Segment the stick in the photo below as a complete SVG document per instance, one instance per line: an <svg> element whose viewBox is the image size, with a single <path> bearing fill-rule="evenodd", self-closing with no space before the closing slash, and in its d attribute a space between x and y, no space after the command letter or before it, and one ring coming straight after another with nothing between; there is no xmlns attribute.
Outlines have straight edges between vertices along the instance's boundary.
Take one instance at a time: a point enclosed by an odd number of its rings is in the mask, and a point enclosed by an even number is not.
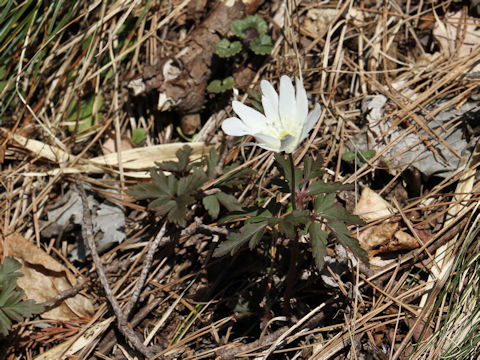
<svg viewBox="0 0 480 360"><path fill-rule="evenodd" d="M83 212L83 219L82 234L89 248L95 265L96 271L107 298L112 308L117 319L117 324L120 331L134 346L137 350L147 357L153 357L154 353L153 350L145 346L127 322L126 317L113 294L109 284L100 258L97 251L93 233L93 227L86 193L79 174L76 174L76 182L82 202Z"/></svg>

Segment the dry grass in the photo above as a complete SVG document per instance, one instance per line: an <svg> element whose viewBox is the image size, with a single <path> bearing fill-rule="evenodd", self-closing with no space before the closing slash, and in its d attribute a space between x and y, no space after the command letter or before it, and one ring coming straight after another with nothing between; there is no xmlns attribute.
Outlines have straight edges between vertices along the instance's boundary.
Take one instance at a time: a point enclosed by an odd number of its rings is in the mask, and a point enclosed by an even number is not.
<svg viewBox="0 0 480 360"><path fill-rule="evenodd" d="M319 271L313 268L308 250L303 252L302 279L295 292L293 318L284 317L279 306L288 257L284 241L272 241L257 252L242 251L231 259L210 259L212 244L224 238L220 230L207 234L197 231L207 217L198 217L185 229L173 229L161 242L131 323L145 339L145 345L157 345L156 358L309 358L313 359L374 357L382 359L415 358L472 358L479 355L478 263L478 189L473 162L431 185L426 185L420 196L394 200L407 165L387 171L389 160L402 154L390 153L408 134L422 133L422 139L402 151L407 152L422 143L439 158L438 149L451 151L457 159L463 157L445 139L447 128L433 129L428 125L442 110L459 107L479 92L480 80L469 71L480 59L479 45L469 55L444 57L431 35L433 26L449 11L462 10L464 25L474 20L454 2L388 2L377 8L373 3L359 7L355 1L340 1L327 5L289 0L266 2L256 12L268 19L275 44L271 56L255 64L250 89L257 89L260 79L276 80L283 74L302 76L309 95L325 109L320 122L295 156L298 164L307 152L325 157L326 179L354 183L357 189L369 184L398 207L391 218L416 237L418 229L428 235L418 240L422 247L389 255L395 260L382 268L350 267L342 277L331 270L340 287L324 287ZM77 355L81 358L110 358L121 353L133 355L122 336L111 330L115 327L90 263L72 263L67 259L73 236L43 237L47 212L73 183L72 173L80 173L97 198L121 204L127 216L126 241L101 255L113 293L122 308L127 305L142 269L143 258L163 222L124 193L153 162L164 160L164 148L155 146L185 142L177 130L178 114L157 112L155 94L134 96L128 84L143 76L144 67L185 50L185 35L197 29L213 2L194 12L196 1L128 1L86 4L79 2L31 5L26 11L40 21L25 21L25 29L0 42L9 56L0 58L6 68L0 89L1 120L0 145L0 226L2 242L15 232L44 250L86 281L82 291L96 306L90 322L73 325L79 333L108 319L108 323ZM388 101L381 122L391 121L391 127L369 140L385 146L374 157L355 169L344 165L341 158L356 134L364 132L366 114L360 109L363 98L382 93ZM226 155L227 163L237 160L256 174L234 194L247 206L274 196L269 182L274 174L273 156L254 147L234 147ZM231 143L221 134L220 122L230 114L231 93L206 98L200 139L218 147ZM4 351L28 359L54 346L44 343L33 323L18 324ZM331 25L315 32L305 22L316 8L331 16ZM133 130L142 127L146 129L145 141L129 153L117 150L130 146ZM86 106L93 123L82 132L79 124ZM157 147L148 157L134 161L140 149ZM444 125L449 128L463 126L461 116ZM247 99L247 88L239 88L239 99ZM55 321L41 320L61 329L63 325ZM112 143L109 156L104 153L107 141ZM453 43L462 45L461 33ZM205 145L195 144L200 155ZM58 337L57 344L66 340L67 335ZM336 256L331 243L329 255Z"/></svg>

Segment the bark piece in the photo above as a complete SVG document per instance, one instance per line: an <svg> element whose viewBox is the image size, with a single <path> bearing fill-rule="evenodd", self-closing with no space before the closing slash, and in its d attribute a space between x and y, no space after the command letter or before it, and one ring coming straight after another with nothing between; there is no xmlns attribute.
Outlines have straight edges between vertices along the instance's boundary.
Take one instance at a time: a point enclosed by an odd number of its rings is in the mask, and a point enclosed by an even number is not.
<svg viewBox="0 0 480 360"><path fill-rule="evenodd" d="M158 90L160 94L159 108L167 109L174 106L180 113L187 114L198 112L203 106L207 84L211 74L211 67L216 43L228 33L230 24L233 20L243 17L245 13L245 6L242 0L219 0L203 23L187 37L184 48L173 58L162 58L157 65L146 67L143 75L146 85L146 91ZM178 69L178 71L172 71L172 67Z"/></svg>

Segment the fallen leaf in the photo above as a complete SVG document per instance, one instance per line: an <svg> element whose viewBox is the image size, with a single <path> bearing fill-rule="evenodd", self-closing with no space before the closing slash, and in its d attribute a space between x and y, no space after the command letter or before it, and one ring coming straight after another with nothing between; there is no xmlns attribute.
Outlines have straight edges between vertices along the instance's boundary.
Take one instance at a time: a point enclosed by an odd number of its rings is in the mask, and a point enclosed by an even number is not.
<svg viewBox="0 0 480 360"><path fill-rule="evenodd" d="M117 152L117 148L116 139L114 138L114 134L112 135L108 135L105 140L102 144L102 151L104 155L105 155ZM131 141L128 137L124 137L122 136L121 140L121 144L120 144L122 152L133 148L133 145Z"/></svg>
<svg viewBox="0 0 480 360"><path fill-rule="evenodd" d="M305 19L303 26L304 30L317 37L321 37L328 31L329 27L338 15L339 11L338 9L311 8L307 11Z"/></svg>
<svg viewBox="0 0 480 360"><path fill-rule="evenodd" d="M398 223L392 223L386 222L377 226L371 227L361 232L358 238L360 246L368 253L377 248L388 243L393 238L395 233L398 229Z"/></svg>
<svg viewBox="0 0 480 360"><path fill-rule="evenodd" d="M450 59L453 57L461 57L469 55L480 45L480 19L470 17L464 18L462 10L454 13L447 13L442 21L437 21L434 26L433 35L439 44L442 53L444 57Z"/></svg>
<svg viewBox="0 0 480 360"><path fill-rule="evenodd" d="M84 348L88 346L102 334L107 328L113 320L113 317L111 317L101 322L91 326L83 332L79 338L75 337L64 342L48 350L34 358L34 360L47 360L64 358L72 355Z"/></svg>
<svg viewBox="0 0 480 360"><path fill-rule="evenodd" d="M77 283L75 276L64 266L52 257L19 234L14 233L6 237L5 242L5 249L2 249L5 256L13 256L22 263L22 268L19 270L25 275L17 280L17 285L24 290L27 298L35 300L38 304L55 297L60 292L68 289ZM54 309L41 314L43 318L66 321L80 317L91 317L94 312L94 307L90 300L82 295L78 294L75 296L67 299Z"/></svg>
<svg viewBox="0 0 480 360"><path fill-rule="evenodd" d="M366 221L374 221L383 218L388 217L392 215L391 206L379 195L368 187L365 187L362 192L354 213L359 216Z"/></svg>

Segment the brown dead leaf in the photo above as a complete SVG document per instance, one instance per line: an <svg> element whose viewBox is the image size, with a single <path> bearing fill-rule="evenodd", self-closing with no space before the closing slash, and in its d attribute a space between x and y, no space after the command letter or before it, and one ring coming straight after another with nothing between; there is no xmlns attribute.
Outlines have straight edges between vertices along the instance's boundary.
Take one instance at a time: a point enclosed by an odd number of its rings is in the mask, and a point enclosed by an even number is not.
<svg viewBox="0 0 480 360"><path fill-rule="evenodd" d="M102 145L102 151L104 155L105 155L118 152L115 136L114 134L110 134L106 136L105 140ZM122 151L130 150L134 147L131 140L129 138L125 137L122 136L120 145L121 147L120 151L124 152Z"/></svg>
<svg viewBox="0 0 480 360"><path fill-rule="evenodd" d="M417 240L412 236L402 231L397 231L394 236L394 239L383 246L382 246L374 253L379 254L386 254L391 253L397 251L402 251L411 250L419 247Z"/></svg>
<svg viewBox="0 0 480 360"><path fill-rule="evenodd" d="M390 205L383 198L368 187L365 187L362 192L355 211L354 213L359 216L366 221L374 221L383 218L388 217L392 214Z"/></svg>
<svg viewBox="0 0 480 360"><path fill-rule="evenodd" d="M19 270L25 275L17 280L17 284L24 290L28 299L32 299L39 303L46 301L76 284L76 280L74 276L65 266L61 264L52 257L16 232L6 237L5 242L5 249L2 249L5 256L13 256L22 263L22 268ZM93 305L89 299L79 294L71 298L67 299L55 308L40 315L44 318L65 321L75 319L79 317L91 317L94 312Z"/></svg>
<svg viewBox="0 0 480 360"><path fill-rule="evenodd" d="M434 26L433 34L439 45L444 58L451 59L454 57L461 57L470 55L473 51L479 47L480 43L480 19L469 17L464 18L462 11L459 11L454 13L447 13L442 21L437 21ZM472 72L480 71L480 66L476 65Z"/></svg>
<svg viewBox="0 0 480 360"><path fill-rule="evenodd" d="M419 245L417 241L414 237L407 233L398 229L398 223L392 223L386 222L377 226L369 228L362 232L358 238L360 246L367 252L370 259L374 258L378 255L390 254L397 251L403 251L417 248Z"/></svg>
<svg viewBox="0 0 480 360"><path fill-rule="evenodd" d="M398 228L398 223L388 223L388 222L367 229L360 234L358 239L361 247L369 253L373 250L377 248L390 242Z"/></svg>
<svg viewBox="0 0 480 360"><path fill-rule="evenodd" d="M312 8L307 11L305 19L303 26L303 29L313 35L321 37L328 31L330 24L334 21L340 11L336 9Z"/></svg>
<svg viewBox="0 0 480 360"><path fill-rule="evenodd" d="M182 116L181 119L180 124L182 132L186 135L189 136L193 135L196 132L201 128L201 118L199 113L195 113L193 114L187 114Z"/></svg>

